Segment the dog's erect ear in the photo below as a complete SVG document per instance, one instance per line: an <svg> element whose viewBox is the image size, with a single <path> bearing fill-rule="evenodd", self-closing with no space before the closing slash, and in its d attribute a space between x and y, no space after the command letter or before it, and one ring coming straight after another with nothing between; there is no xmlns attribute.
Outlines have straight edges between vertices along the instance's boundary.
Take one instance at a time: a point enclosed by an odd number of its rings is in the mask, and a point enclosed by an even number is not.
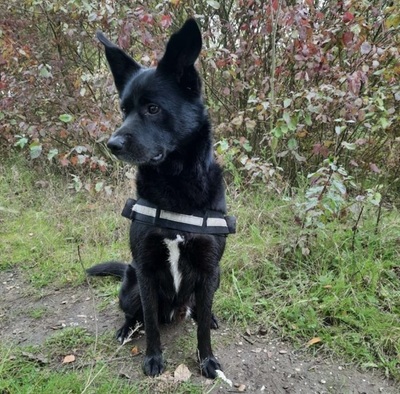
<svg viewBox="0 0 400 394"><path fill-rule="evenodd" d="M120 95L126 83L132 75L138 71L142 67L136 62L120 48L116 45L107 39L101 31L97 31L96 36L100 42L104 45L106 57L110 67L112 73L114 78L115 84Z"/></svg>
<svg viewBox="0 0 400 394"><path fill-rule="evenodd" d="M193 89L198 86L189 86L195 82L194 74L194 64L201 51L202 43L201 33L196 21L191 18L186 21L180 30L179 30L171 36L167 44L165 53L159 62L157 69L175 74L178 82L187 85L186 87Z"/></svg>

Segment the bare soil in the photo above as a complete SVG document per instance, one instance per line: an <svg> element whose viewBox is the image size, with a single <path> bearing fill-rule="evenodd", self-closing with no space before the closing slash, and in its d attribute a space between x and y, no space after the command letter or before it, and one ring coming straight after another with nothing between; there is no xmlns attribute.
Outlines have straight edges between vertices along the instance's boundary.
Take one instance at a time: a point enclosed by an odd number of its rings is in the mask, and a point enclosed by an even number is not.
<svg viewBox="0 0 400 394"><path fill-rule="evenodd" d="M224 367L225 376L233 382L232 388L223 382L216 385L199 375L195 354L195 325L191 320L181 324L163 328L162 337L168 368L173 371L178 364L184 363L192 373L191 380L203 386L206 392L219 393L235 392L284 394L301 393L311 394L315 393L372 394L376 393L393 394L400 393L399 388L391 381L382 376L376 370L360 371L354 366L331 360L326 355L314 356L307 351L299 351L277 338L261 335L257 327L242 333L220 320L220 329L213 332L214 351ZM4 343L14 343L20 345L40 345L57 331L69 327L82 327L92 334L110 332L110 344L115 343L116 349L118 344L112 334L123 323L123 316L115 304L98 312L99 300L93 297L93 292L87 284L77 288L47 289L39 295L25 282L23 273L15 270L0 272L0 340ZM143 379L140 369L141 356L133 357L131 353L132 346L137 346L140 352L144 347L144 333L121 349L121 354L127 356L120 358L116 366L121 377L132 379ZM33 317L33 311L42 311L40 316ZM186 338L190 347L181 345ZM158 380L162 384L163 376Z"/></svg>

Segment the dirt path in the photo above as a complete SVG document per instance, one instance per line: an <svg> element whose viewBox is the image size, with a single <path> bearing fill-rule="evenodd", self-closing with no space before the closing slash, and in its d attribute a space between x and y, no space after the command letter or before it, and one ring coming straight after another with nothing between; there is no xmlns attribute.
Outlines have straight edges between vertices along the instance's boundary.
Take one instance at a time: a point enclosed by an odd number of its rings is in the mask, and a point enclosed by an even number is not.
<svg viewBox="0 0 400 394"><path fill-rule="evenodd" d="M222 382L213 388L213 383L199 376L195 356L195 326L191 321L177 326L164 328L162 335L165 353L169 367L184 362L193 374L192 380L199 383L213 393L235 392L283 394L301 393L310 394L316 393L371 394L377 393L398 394L400 390L391 382L373 371L362 372L353 367L335 362L322 357L314 358L309 354L296 351L287 343L252 332L242 334L227 326L224 322L220 322L221 328L213 333L213 341L216 354L223 364L226 377L235 385L231 388ZM14 342L19 345L41 344L58 330L68 327L82 327L94 334L96 330L100 333L117 329L122 322L123 318L116 305L98 313L96 326L95 306L99 301L94 299L88 285L72 289L50 290L34 296L18 271L0 272L0 340L4 343ZM139 366L141 357L127 357L125 361L118 364L119 374L140 380ZM143 335L133 342L140 349L144 348ZM41 311L41 317L34 317L32 311ZM186 338L190 346L182 346L182 341ZM131 350L121 349L129 355ZM114 340L110 334L110 342Z"/></svg>

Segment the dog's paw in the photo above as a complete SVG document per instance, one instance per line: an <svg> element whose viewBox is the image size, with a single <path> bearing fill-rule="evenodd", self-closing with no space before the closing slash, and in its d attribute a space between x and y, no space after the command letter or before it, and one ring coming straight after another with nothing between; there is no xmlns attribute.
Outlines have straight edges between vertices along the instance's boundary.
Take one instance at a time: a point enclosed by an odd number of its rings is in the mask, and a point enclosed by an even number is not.
<svg viewBox="0 0 400 394"><path fill-rule="evenodd" d="M220 364L217 359L213 356L204 359L200 361L200 364L201 374L206 377L211 379L215 379L217 376L217 372L215 371L219 370L222 371L222 368Z"/></svg>
<svg viewBox="0 0 400 394"><path fill-rule="evenodd" d="M162 354L157 355L153 356L148 356L146 355L143 362L143 371L145 375L154 377L162 374L164 370L164 363Z"/></svg>
<svg viewBox="0 0 400 394"><path fill-rule="evenodd" d="M210 327L212 329L218 329L219 327L218 321L215 315L213 314L212 313Z"/></svg>
<svg viewBox="0 0 400 394"><path fill-rule="evenodd" d="M129 339L130 335L131 328L130 326L125 324L116 332L116 339L122 344L123 344Z"/></svg>

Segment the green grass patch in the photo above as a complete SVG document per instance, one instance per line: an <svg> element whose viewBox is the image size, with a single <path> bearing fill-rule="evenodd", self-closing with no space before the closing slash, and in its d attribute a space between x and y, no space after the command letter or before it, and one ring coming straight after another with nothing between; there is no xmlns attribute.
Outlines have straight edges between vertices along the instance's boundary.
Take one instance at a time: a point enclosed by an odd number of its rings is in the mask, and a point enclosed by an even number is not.
<svg viewBox="0 0 400 394"><path fill-rule="evenodd" d="M229 199L230 213L238 216L238 234L229 237L222 265L221 285L215 297L214 310L217 316L230 324L242 327L262 327L289 340L301 349L306 349L308 341L316 337L322 339L307 349L330 353L367 368L376 368L399 380L400 352L400 217L395 209L383 210L376 233L377 211L366 208L355 235L352 229L357 218L339 218L326 223L323 227L303 229L296 215L296 204L301 195L288 198L265 194L261 188L247 191ZM108 259L130 259L127 232L129 222L118 215L128 191L117 192L111 197L71 192L65 180L46 173L46 188L36 186L45 175L35 173L29 165L18 163L5 165L0 171L0 237L0 270L17 269L34 289L79 286L85 279L82 264L87 267ZM82 329L69 329L53 335L42 347L28 350L36 354L43 354L50 360L46 364L26 355L20 346L1 348L0 365L0 391L18 393L83 392L103 393L116 392L145 393L154 391L159 382L145 379L134 382L119 378L114 365L106 363L115 350L108 338L96 341ZM119 282L112 278L92 278L91 282L102 308L117 303ZM167 382L162 392L202 393L203 388L190 382L176 386ZM61 364L62 357L70 353L79 354L80 363L70 366ZM44 308L38 307L27 313L38 320L47 312ZM181 340L180 348L193 347L194 334Z"/></svg>
<svg viewBox="0 0 400 394"><path fill-rule="evenodd" d="M400 352L400 266L399 262L400 216L395 209L384 211L381 218L379 231L375 234L377 214L373 209L366 212L353 241L352 221L350 217L345 223L339 219L326 224L323 228L305 230L296 222L295 209L296 197L289 204L286 199L280 200L273 196L266 196L257 190L247 194L243 193L238 200L230 202L240 222L238 234L230 238L222 266L223 270L221 290L217 295L215 303L217 313L242 325L259 324L289 339L299 347L305 347L308 341L316 337L322 338L314 347L339 356L364 367L379 367L392 376L399 378ZM309 253L302 253L305 236Z"/></svg>
<svg viewBox="0 0 400 394"><path fill-rule="evenodd" d="M3 168L0 172L1 183L0 212L2 223L0 234L2 241L0 245L0 269L19 268L26 273L27 279L36 289L48 286L58 287L81 284L84 278L82 264L86 267L110 258L128 258L129 254L127 234L126 230L129 224L113 211L114 207L111 202L82 193L75 194L69 190L67 182L56 178L50 174L37 174L26 164L19 163ZM44 187L41 178L46 175L46 182ZM109 208L105 211L104 204L108 204Z"/></svg>

